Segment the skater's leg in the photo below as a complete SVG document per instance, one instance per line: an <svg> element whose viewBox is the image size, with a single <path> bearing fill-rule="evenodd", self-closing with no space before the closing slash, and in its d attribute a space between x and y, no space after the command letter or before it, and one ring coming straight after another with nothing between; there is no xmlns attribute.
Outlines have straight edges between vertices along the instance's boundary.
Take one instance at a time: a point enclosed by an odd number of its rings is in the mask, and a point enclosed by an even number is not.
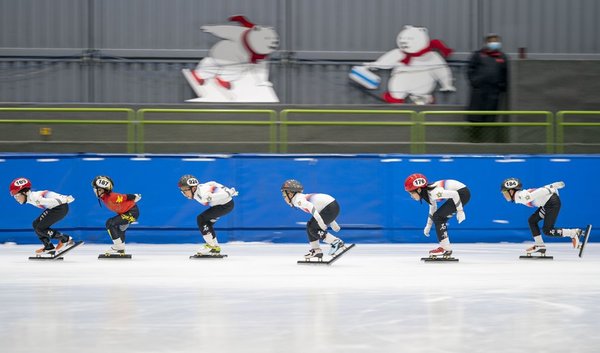
<svg viewBox="0 0 600 353"><path fill-rule="evenodd" d="M329 204L321 210L320 214L325 224L329 225L335 221L338 216L340 212L340 208L338 203L335 200ZM341 239L326 231L324 236L320 237L324 242L331 245L329 253L331 255L335 254L339 249L344 247L345 243Z"/></svg>
<svg viewBox="0 0 600 353"><path fill-rule="evenodd" d="M68 241L68 236L60 232L50 228L54 224L63 219L66 215L68 211L68 204L63 204L51 209L44 210L40 216L33 221L32 226L37 236L44 245L44 250L48 251L54 249L54 245L52 244L50 239L55 238Z"/></svg>
<svg viewBox="0 0 600 353"><path fill-rule="evenodd" d="M201 213L197 218L197 223L202 236L206 243L203 249L198 252L202 254L215 253L220 253L221 250L219 246L217 236L213 226L220 217L229 213L233 210L234 206L233 200L225 204L213 206Z"/></svg>
<svg viewBox="0 0 600 353"><path fill-rule="evenodd" d="M567 237L571 238L574 249L579 246L579 237L582 233L582 229L576 228L556 228L555 226L561 207L561 202L559 197L555 194L551 196L551 197L543 208L542 207L544 221L542 230L545 235L553 237Z"/></svg>
<svg viewBox="0 0 600 353"><path fill-rule="evenodd" d="M445 250L451 250L450 242L449 242L447 230L447 222L450 217L456 212L456 207L453 200L448 200L439 208L434 213L431 217L435 227L437 237L440 244Z"/></svg>
<svg viewBox="0 0 600 353"><path fill-rule="evenodd" d="M130 224L136 221L139 216L139 210L137 206L135 206L125 213L118 215L108 219L106 223L106 228L114 244L109 251L115 251L113 252L125 253L126 231Z"/></svg>

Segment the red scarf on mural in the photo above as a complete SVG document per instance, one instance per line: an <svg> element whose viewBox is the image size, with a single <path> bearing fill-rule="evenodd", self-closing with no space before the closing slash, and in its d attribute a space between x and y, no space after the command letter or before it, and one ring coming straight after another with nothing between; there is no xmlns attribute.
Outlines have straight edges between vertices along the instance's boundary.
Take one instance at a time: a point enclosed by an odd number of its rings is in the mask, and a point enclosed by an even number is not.
<svg viewBox="0 0 600 353"><path fill-rule="evenodd" d="M441 40L433 39L430 43L428 47L418 52L414 53L405 53L406 56L400 61L406 65L409 65L412 58L421 56L435 49L435 50L439 51L441 55L445 58L449 56L453 51L452 49L447 47Z"/></svg>
<svg viewBox="0 0 600 353"><path fill-rule="evenodd" d="M251 47L248 41L248 37L250 33L255 26L255 24L251 22L245 17L241 15L237 15L229 18L230 22L231 21L239 22L243 27L249 28L242 34L242 43L247 52L250 54L250 62L254 64L259 60L265 59L268 55L256 53Z"/></svg>

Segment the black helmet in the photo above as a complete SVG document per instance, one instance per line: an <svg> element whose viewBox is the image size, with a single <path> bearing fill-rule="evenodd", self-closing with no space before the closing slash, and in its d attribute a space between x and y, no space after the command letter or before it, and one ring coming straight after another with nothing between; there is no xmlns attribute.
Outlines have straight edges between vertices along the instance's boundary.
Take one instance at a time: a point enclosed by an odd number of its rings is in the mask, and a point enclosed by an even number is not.
<svg viewBox="0 0 600 353"><path fill-rule="evenodd" d="M92 187L95 189L102 189L108 192L112 192L114 185L114 183L111 178L107 176L99 175L94 178L92 182Z"/></svg>
<svg viewBox="0 0 600 353"><path fill-rule="evenodd" d="M299 193L303 192L304 189L302 185L299 181L292 179L290 179L285 181L281 187L281 191L299 192Z"/></svg>
<svg viewBox="0 0 600 353"><path fill-rule="evenodd" d="M516 178L512 177L504 180L501 185L501 191L512 190L522 190L523 188L521 181Z"/></svg>
<svg viewBox="0 0 600 353"><path fill-rule="evenodd" d="M200 185L198 180L195 176L188 174L187 175L183 175L178 181L178 185L180 188L185 187L192 187Z"/></svg>

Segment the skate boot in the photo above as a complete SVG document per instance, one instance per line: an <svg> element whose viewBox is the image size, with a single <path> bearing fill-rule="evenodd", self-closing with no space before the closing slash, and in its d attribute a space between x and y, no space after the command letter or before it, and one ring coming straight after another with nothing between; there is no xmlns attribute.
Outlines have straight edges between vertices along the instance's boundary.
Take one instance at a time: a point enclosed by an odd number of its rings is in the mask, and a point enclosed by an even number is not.
<svg viewBox="0 0 600 353"><path fill-rule="evenodd" d="M217 245L212 246L214 245L205 244L198 252L197 255L205 256L210 255L219 255L221 251L221 248Z"/></svg>
<svg viewBox="0 0 600 353"><path fill-rule="evenodd" d="M64 250L69 247L75 244L74 243L74 242L72 238L73 237L67 236L67 239L64 243L61 239L57 245L55 249L57 251Z"/></svg>
<svg viewBox="0 0 600 353"><path fill-rule="evenodd" d="M45 247L35 250L35 252L36 256L40 256L45 254L54 255L56 251L55 247L51 244L47 245L49 246L43 246Z"/></svg>
<svg viewBox="0 0 600 353"><path fill-rule="evenodd" d="M319 248L314 249L313 247L307 254L304 255L304 256L306 260L315 259L321 260L323 256L322 250Z"/></svg>
<svg viewBox="0 0 600 353"><path fill-rule="evenodd" d="M531 256L531 254L538 253L545 256L546 250L545 244L535 244L525 250L528 256Z"/></svg>
<svg viewBox="0 0 600 353"><path fill-rule="evenodd" d="M334 255L337 251L345 246L344 242L340 239L337 239L331 243L331 247L329 253L329 255Z"/></svg>
<svg viewBox="0 0 600 353"><path fill-rule="evenodd" d="M582 234L583 233L582 229L577 229L575 235L571 237L573 248L578 249L580 248L580 238L579 238Z"/></svg>
<svg viewBox="0 0 600 353"><path fill-rule="evenodd" d="M125 254L125 250L124 246L118 247L114 245L104 253L107 255L123 255Z"/></svg>
<svg viewBox="0 0 600 353"><path fill-rule="evenodd" d="M429 256L432 257L437 257L441 256L444 257L448 257L452 255L452 250L447 250L442 247L439 247L430 251L429 252Z"/></svg>

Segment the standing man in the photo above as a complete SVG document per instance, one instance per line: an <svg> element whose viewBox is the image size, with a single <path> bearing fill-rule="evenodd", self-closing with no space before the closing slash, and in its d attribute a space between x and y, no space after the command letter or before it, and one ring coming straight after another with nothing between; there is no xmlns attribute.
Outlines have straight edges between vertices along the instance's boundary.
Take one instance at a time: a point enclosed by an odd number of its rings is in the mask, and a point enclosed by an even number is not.
<svg viewBox="0 0 600 353"><path fill-rule="evenodd" d="M502 46L501 37L497 34L491 33L485 36L485 42L483 48L476 51L471 55L468 65L467 74L471 89L470 100L468 110L479 111L489 111L498 110L500 94L507 92L508 80L508 58L506 54L501 51ZM495 115L468 115L467 120L471 122L493 122L497 119ZM471 142L479 142L482 140L482 131L481 127L473 127L471 130Z"/></svg>

